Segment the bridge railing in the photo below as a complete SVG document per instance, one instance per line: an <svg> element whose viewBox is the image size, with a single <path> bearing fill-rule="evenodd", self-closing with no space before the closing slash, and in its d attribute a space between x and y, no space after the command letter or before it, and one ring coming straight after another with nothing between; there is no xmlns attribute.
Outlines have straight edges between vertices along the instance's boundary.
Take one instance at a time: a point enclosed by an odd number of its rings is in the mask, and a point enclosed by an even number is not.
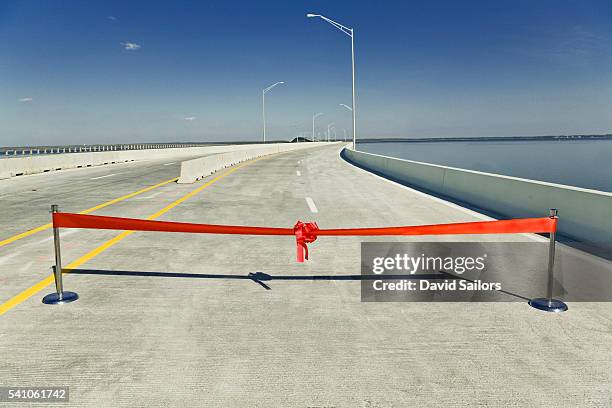
<svg viewBox="0 0 612 408"><path fill-rule="evenodd" d="M33 155L56 154L91 152L116 151L132 150L165 149L210 146L210 144L204 143L146 143L142 144L106 144L84 145L48 146L20 147L10 147L0 149L0 156L28 156Z"/></svg>
<svg viewBox="0 0 612 408"><path fill-rule="evenodd" d="M343 149L342 156L350 162L366 170L434 195L499 216L508 217L535 217L542 209L556 206L564 215L564 221L558 231L563 237L585 245L597 253L610 254L612 250L612 193L489 173L396 158L348 149Z"/></svg>

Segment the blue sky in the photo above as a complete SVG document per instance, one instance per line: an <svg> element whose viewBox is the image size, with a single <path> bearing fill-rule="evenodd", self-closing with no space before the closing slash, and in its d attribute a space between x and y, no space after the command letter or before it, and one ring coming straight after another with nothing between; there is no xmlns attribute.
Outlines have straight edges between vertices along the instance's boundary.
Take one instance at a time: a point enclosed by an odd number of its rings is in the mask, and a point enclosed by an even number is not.
<svg viewBox="0 0 612 408"><path fill-rule="evenodd" d="M325 112L318 120L321 128L334 121L339 136L350 129L350 113L338 104L350 104L350 38L320 19L306 19L307 11L323 14L355 29L357 80L358 137L497 136L612 132L612 5L609 1L568 0L508 1L388 1L384 2L322 1L213 2L195 1L2 1L0 5L0 145L176 141L257 140L261 139L261 89L277 81L287 82L267 94L268 139L289 138L311 129L312 113Z"/></svg>

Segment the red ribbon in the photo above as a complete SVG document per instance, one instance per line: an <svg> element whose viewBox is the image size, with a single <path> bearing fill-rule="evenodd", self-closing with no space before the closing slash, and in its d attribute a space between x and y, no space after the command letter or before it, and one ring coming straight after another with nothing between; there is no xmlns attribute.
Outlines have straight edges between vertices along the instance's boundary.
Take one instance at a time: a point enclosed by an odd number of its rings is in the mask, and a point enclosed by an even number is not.
<svg viewBox="0 0 612 408"><path fill-rule="evenodd" d="M317 238L317 233L320 231L318 225L315 223L306 223L299 221L295 224L293 231L296 238L297 249L296 258L297 262L304 262L304 259L308 260L308 248L307 244L314 242Z"/></svg>
<svg viewBox="0 0 612 408"><path fill-rule="evenodd" d="M193 233L232 234L255 235L294 235L293 229L289 228L276 228L204 224L160 221L113 217L66 213L53 213L53 227L97 229L143 231L174 232Z"/></svg>
<svg viewBox="0 0 612 408"><path fill-rule="evenodd" d="M293 228L278 228L185 223L78 214L66 213L53 213L53 227L58 228L76 228L145 231L228 234L257 235L295 235L297 249L296 258L298 262L303 262L308 259L308 244L314 242L318 236L392 236L425 235L488 234L534 233L550 233L556 231L557 223L556 217L503 220L429 225L373 228L333 229L320 229L316 223L306 223L298 221Z"/></svg>

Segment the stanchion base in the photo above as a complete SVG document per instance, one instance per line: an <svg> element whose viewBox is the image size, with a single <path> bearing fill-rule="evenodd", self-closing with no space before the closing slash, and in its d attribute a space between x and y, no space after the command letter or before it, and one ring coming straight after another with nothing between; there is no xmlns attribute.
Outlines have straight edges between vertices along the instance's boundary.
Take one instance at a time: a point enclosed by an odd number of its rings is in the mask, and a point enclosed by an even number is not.
<svg viewBox="0 0 612 408"><path fill-rule="evenodd" d="M61 296L57 293L52 293L44 297L42 301L45 304L60 304L69 303L78 300L78 294L73 292L68 291L64 291Z"/></svg>
<svg viewBox="0 0 612 408"><path fill-rule="evenodd" d="M568 306L563 302L559 300L555 299L541 298L537 298L529 301L529 305L537 309L549 312L563 312L568 310Z"/></svg>

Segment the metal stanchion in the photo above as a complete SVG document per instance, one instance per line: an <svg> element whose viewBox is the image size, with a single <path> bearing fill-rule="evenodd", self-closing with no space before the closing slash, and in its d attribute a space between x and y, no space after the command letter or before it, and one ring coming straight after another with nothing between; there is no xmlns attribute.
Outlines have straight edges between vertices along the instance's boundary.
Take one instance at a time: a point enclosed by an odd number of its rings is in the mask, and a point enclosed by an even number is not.
<svg viewBox="0 0 612 408"><path fill-rule="evenodd" d="M562 312L568 310L568 306L561 300L553 299L554 273L555 242L555 241L555 232L550 233L549 249L548 270L547 293L547 298L538 298L530 300L529 303L532 307L545 311L552 312ZM550 218L558 218L558 209L550 209Z"/></svg>
<svg viewBox="0 0 612 408"><path fill-rule="evenodd" d="M56 263L53 267L56 290L56 292L45 296L42 301L44 304L60 304L72 302L78 299L78 294L68 291L63 291L62 271L60 245L60 241L59 228L54 226L53 230L55 253L55 259ZM51 213L58 213L58 205L51 205Z"/></svg>

